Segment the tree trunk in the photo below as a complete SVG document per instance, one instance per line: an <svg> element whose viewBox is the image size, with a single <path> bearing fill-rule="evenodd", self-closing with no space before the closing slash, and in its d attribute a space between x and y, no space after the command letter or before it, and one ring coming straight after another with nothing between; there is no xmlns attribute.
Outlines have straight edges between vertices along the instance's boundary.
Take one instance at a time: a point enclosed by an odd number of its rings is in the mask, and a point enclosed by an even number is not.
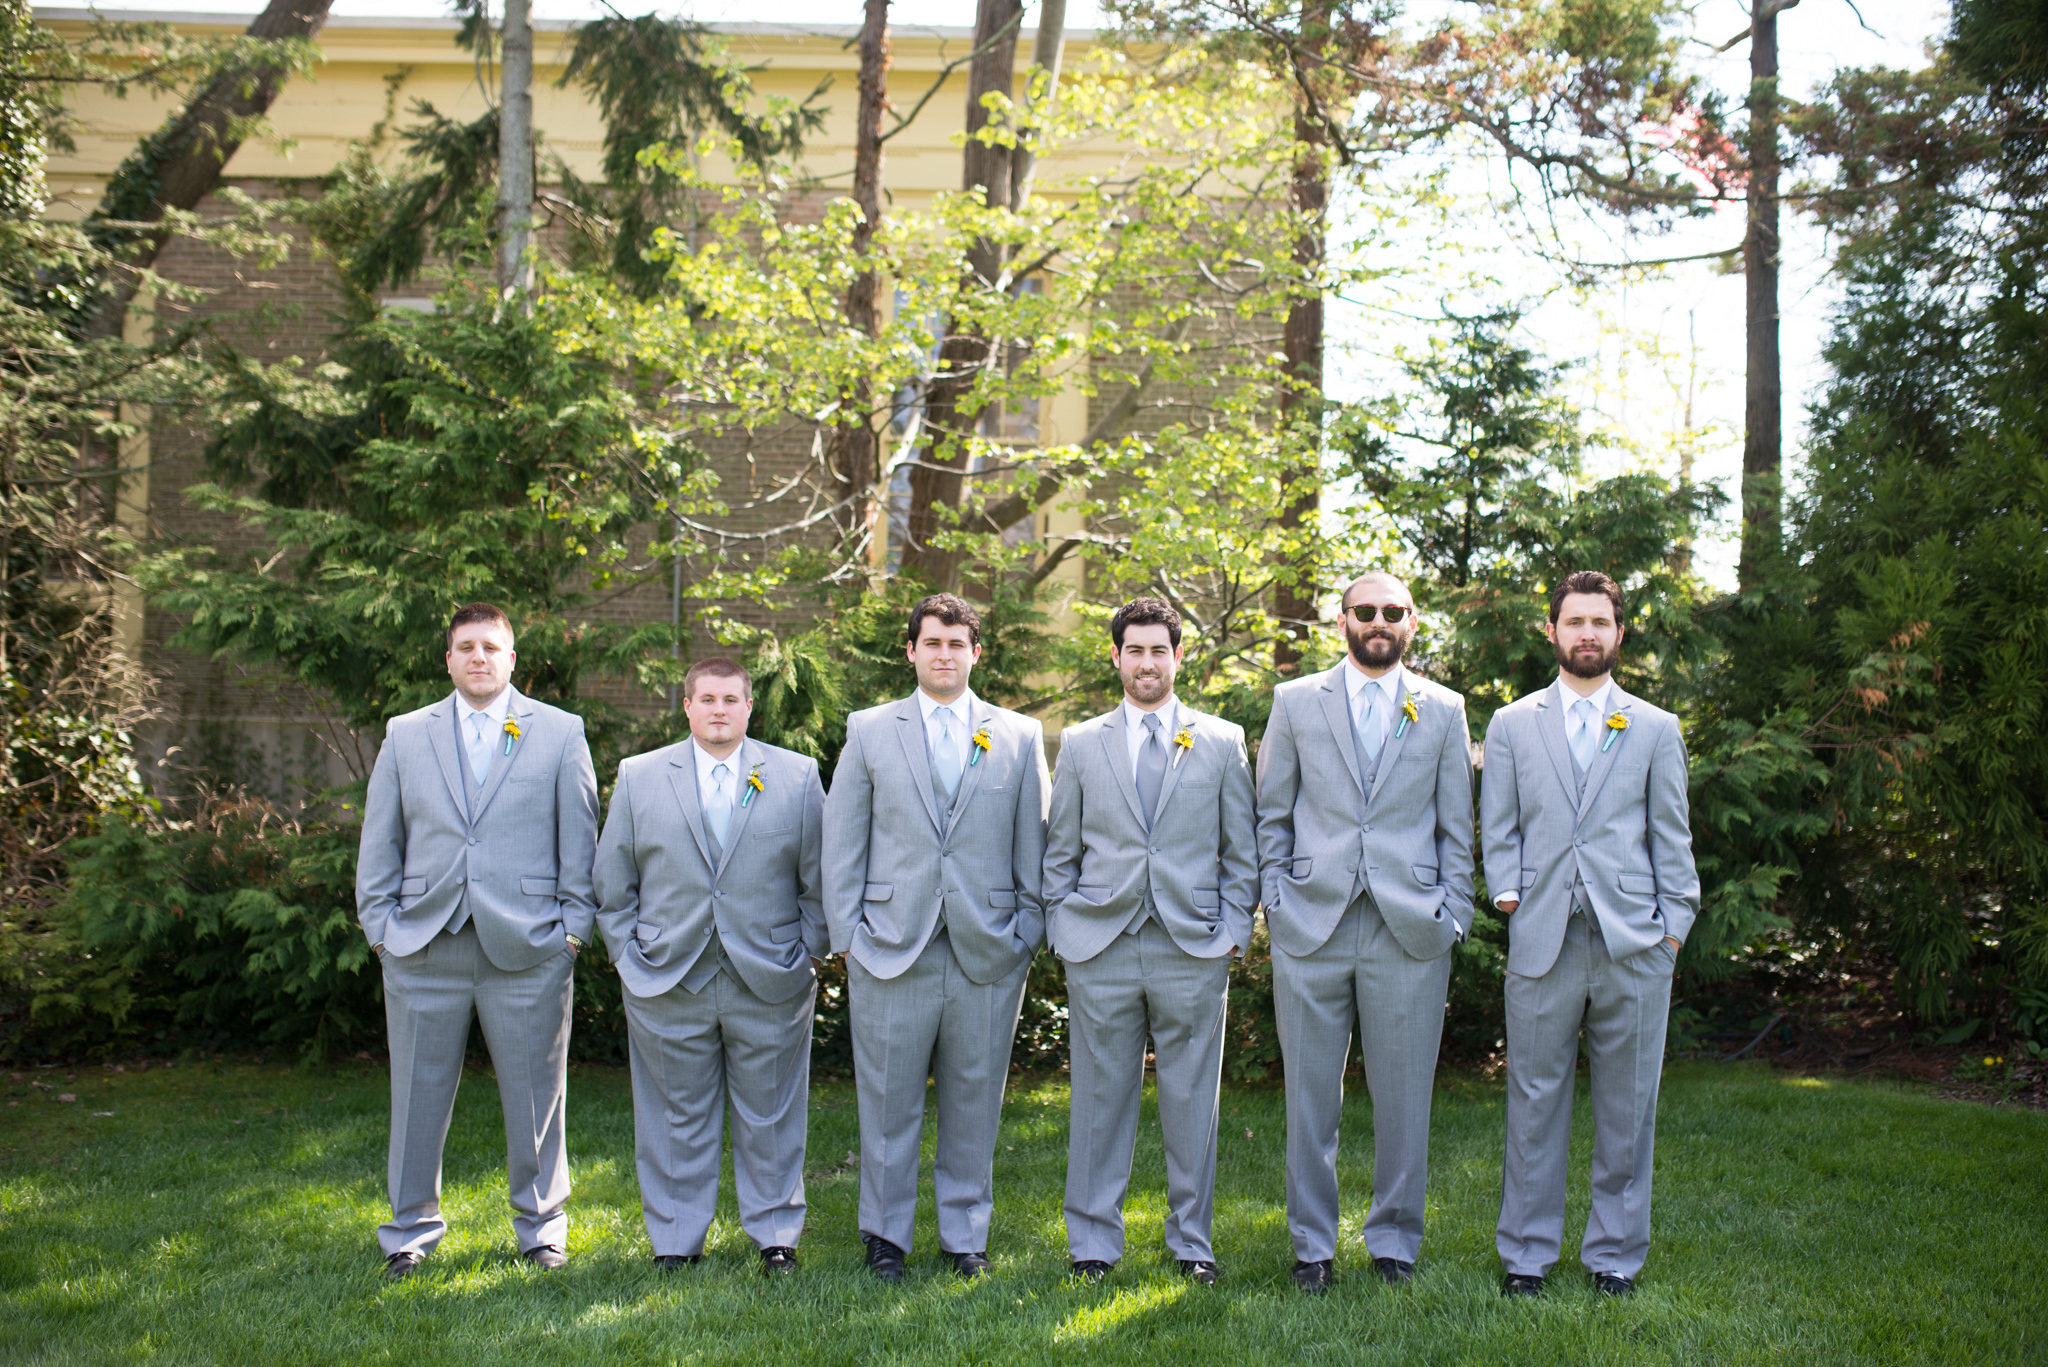
<svg viewBox="0 0 2048 1367"><path fill-rule="evenodd" d="M1749 590L1764 581L1779 556L1782 542L1782 388L1778 286L1780 263L1779 194L1778 16L1798 0L1759 0L1753 15L1750 52L1751 70L1747 226L1743 250L1746 293L1746 366L1745 435L1741 497L1743 526L1738 568L1738 587Z"/></svg>
<svg viewBox="0 0 2048 1367"><path fill-rule="evenodd" d="M1282 335L1286 378L1280 399L1283 424L1301 433L1308 446L1308 463L1289 472L1291 494L1280 515L1284 531L1314 533L1319 519L1320 452L1324 377L1324 300L1318 290L1299 298L1290 306ZM1301 152L1296 161L1291 188L1292 206L1309 224L1295 243L1294 260L1304 281L1319 282L1324 254L1323 219L1329 199L1323 156L1327 132L1305 101L1297 102L1294 133ZM1274 669L1285 676L1298 672L1304 644L1317 615L1313 554L1298 557L1293 567L1293 582L1277 584L1273 604L1280 631L1274 646ZM1326 0L1319 0L1303 12L1301 36L1303 47L1311 59L1310 80L1318 75L1313 63L1327 47L1330 14Z"/></svg>
<svg viewBox="0 0 2048 1367"><path fill-rule="evenodd" d="M856 118L852 197L862 216L850 244L856 261L868 255L881 220L882 125L887 103L887 73L890 65L889 0L867 0L859 47L858 105ZM830 469L839 497L850 500L838 521L847 547L856 549L864 540L870 553L881 548L874 542L878 511L879 443L872 412L872 386L861 380L842 398L829 452ZM871 339L881 335L880 277L872 268L858 271L842 304L849 325Z"/></svg>
<svg viewBox="0 0 2048 1367"><path fill-rule="evenodd" d="M216 187L224 167L242 143L232 132L237 124L266 113L279 92L288 68L281 64L258 64L221 71L188 103L175 122L137 155L154 155L153 181L147 204L125 202L129 183L123 177L110 186L96 216L128 222L161 222L167 210L191 211ZM151 267L171 235L167 229L146 234L120 252L126 269L114 278L91 323L92 336L119 337L138 284L134 271ZM252 38L278 40L314 37L323 27L333 0L272 0L245 31Z"/></svg>
<svg viewBox="0 0 2048 1367"><path fill-rule="evenodd" d="M501 299L526 301L532 287L531 236L535 187L535 160L532 93L533 47L530 0L506 0L501 45L502 72L499 149L498 270Z"/></svg>
<svg viewBox="0 0 2048 1367"><path fill-rule="evenodd" d="M965 487L964 444L979 421L981 412L964 409L961 404L994 353L988 339L954 328L950 319L939 352L937 372L927 389L924 420L926 440L918 465L911 472L911 501L902 569L922 575L936 591L957 591L963 575L960 552L934 546L935 536L956 526ZM981 143L975 136L990 120L982 98L992 90L1010 94L1014 83L1016 41L1022 18L1022 0L978 0L974 59L970 62L962 185L968 193L979 192L991 208L1008 207L1013 185L1011 148ZM1004 264L1001 245L983 240L968 249L969 288L994 288L1001 280Z"/></svg>
<svg viewBox="0 0 2048 1367"><path fill-rule="evenodd" d="M1063 54L1066 0L1042 0L1034 43L1032 69L1029 79L1036 86L1043 72L1043 81L1029 112L1035 117L1040 108L1049 108L1055 98ZM1013 210L1022 210L1029 197L1035 168L1035 143L1038 130L1035 126L1021 132L1013 160L1010 202Z"/></svg>

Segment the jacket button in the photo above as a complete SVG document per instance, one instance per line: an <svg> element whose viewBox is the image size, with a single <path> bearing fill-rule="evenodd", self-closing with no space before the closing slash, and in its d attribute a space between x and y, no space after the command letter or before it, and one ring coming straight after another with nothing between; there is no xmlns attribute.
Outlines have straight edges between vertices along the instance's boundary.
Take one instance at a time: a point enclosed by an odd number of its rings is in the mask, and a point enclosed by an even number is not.
<svg viewBox="0 0 2048 1367"><path fill-rule="evenodd" d="M722 890L714 890L713 895L715 899L722 899Z"/></svg>
<svg viewBox="0 0 2048 1367"><path fill-rule="evenodd" d="M1369 834L1373 829L1370 824L1363 825L1363 832Z"/></svg>
<svg viewBox="0 0 2048 1367"><path fill-rule="evenodd" d="M1151 854L1156 856L1160 854L1159 848L1153 847L1150 851Z"/></svg>
<svg viewBox="0 0 2048 1367"><path fill-rule="evenodd" d="M475 846L479 844L479 840L473 836L468 839L468 844L471 846Z"/></svg>

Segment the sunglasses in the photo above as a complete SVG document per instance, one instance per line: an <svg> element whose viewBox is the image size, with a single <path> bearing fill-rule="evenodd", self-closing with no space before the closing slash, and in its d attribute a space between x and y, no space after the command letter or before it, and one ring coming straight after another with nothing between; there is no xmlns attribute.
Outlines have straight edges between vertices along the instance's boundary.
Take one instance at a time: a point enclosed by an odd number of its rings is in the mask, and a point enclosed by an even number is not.
<svg viewBox="0 0 2048 1367"><path fill-rule="evenodd" d="M1390 625L1400 623L1412 610L1404 605L1395 604L1379 605L1362 603L1352 605L1344 610L1361 624L1369 624L1378 617Z"/></svg>

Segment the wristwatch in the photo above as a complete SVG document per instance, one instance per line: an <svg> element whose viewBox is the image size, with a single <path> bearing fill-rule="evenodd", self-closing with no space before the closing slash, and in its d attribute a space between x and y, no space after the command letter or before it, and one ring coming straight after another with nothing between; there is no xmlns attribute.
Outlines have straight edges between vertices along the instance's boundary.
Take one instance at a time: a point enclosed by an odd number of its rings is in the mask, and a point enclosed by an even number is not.
<svg viewBox="0 0 2048 1367"><path fill-rule="evenodd" d="M569 945L578 952L585 947L585 942L572 934L564 934Z"/></svg>

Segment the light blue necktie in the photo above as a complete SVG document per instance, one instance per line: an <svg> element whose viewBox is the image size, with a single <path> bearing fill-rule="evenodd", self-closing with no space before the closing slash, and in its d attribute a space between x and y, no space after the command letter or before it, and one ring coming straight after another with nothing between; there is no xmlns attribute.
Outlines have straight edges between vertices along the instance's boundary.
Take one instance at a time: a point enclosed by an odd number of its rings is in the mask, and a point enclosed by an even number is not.
<svg viewBox="0 0 2048 1367"><path fill-rule="evenodd" d="M1369 683L1357 690L1353 700L1353 717L1361 759L1368 776L1378 756L1382 743L1381 727L1376 718L1376 703L1381 690L1377 684Z"/></svg>
<svg viewBox="0 0 2048 1367"><path fill-rule="evenodd" d="M493 753L491 742L493 737L488 725L490 720L487 714L472 709L470 713L471 735L469 746L469 756L473 777L478 785L482 786L492 765Z"/></svg>
<svg viewBox="0 0 2048 1367"><path fill-rule="evenodd" d="M1575 761L1582 772L1589 772L1595 755L1595 740L1598 730L1593 702L1589 699L1580 699L1572 706L1573 724L1570 737L1570 746Z"/></svg>
<svg viewBox="0 0 2048 1367"><path fill-rule="evenodd" d="M936 771L936 777L949 801L955 796L961 775L959 748L953 732L954 716L949 706L940 706L934 710L934 716L939 726L939 735L933 749L933 760Z"/></svg>
<svg viewBox="0 0 2048 1367"><path fill-rule="evenodd" d="M1141 722L1146 734L1139 750L1135 772L1135 782L1147 831L1151 829L1166 771L1165 751L1160 739L1162 724L1157 713L1146 713Z"/></svg>
<svg viewBox="0 0 2048 1367"><path fill-rule="evenodd" d="M729 785L732 770L725 762L719 762L713 767L712 774L714 787L705 812L707 827L720 850L724 848L732 814L732 800Z"/></svg>

